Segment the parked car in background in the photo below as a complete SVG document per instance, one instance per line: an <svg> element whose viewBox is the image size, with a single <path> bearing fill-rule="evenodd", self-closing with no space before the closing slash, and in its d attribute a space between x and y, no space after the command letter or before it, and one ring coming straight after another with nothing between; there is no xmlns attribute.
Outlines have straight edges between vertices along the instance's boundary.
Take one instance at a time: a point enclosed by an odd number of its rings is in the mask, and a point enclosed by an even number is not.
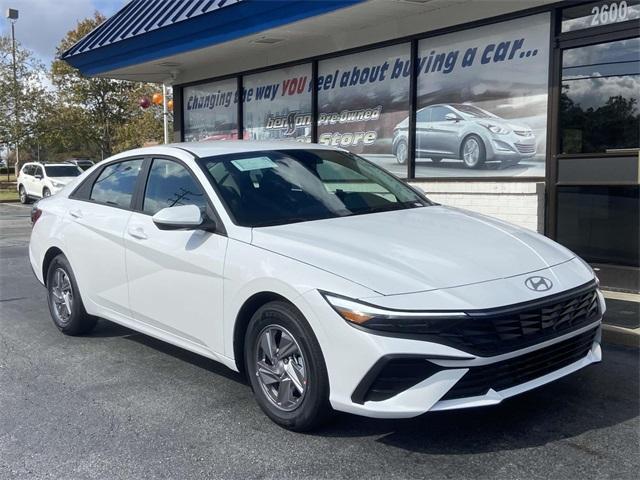
<svg viewBox="0 0 640 480"><path fill-rule="evenodd" d="M4 159L0 159L0 168L7 168L8 164L7 166L7 161Z"/></svg>
<svg viewBox="0 0 640 480"><path fill-rule="evenodd" d="M536 139L530 127L506 120L478 107L467 104L436 104L418 110L416 116L416 158L430 158L432 162L438 163L444 158L462 160L467 168L479 168L486 162L499 161L507 165L514 165L524 159L533 157L536 153ZM393 152L398 162L404 164L408 157L408 117L395 127L393 142Z"/></svg>
<svg viewBox="0 0 640 480"><path fill-rule="evenodd" d="M69 159L65 160L65 163L69 163L75 165L81 169L83 171L84 171L90 168L94 165L94 162L88 159L84 159L72 158L73 159Z"/></svg>
<svg viewBox="0 0 640 480"><path fill-rule="evenodd" d="M481 215L432 203L420 192L364 159L337 148L282 142L225 141L159 146L124 152L106 160L57 195L40 201L33 209L29 257L35 275L47 288L50 313L57 328L69 336L90 332L99 316L207 357L246 374L260 408L275 422L293 430L307 430L323 420L333 409L377 418L410 418L430 411L493 405L601 360L600 333L605 304L592 269L573 253L542 235Z"/></svg>
<svg viewBox="0 0 640 480"><path fill-rule="evenodd" d="M34 199L47 197L56 193L76 177L82 173L81 169L75 165L66 163L56 164L48 164L36 162L30 162L24 164L19 173L17 180L17 188L21 203L25 204Z"/></svg>

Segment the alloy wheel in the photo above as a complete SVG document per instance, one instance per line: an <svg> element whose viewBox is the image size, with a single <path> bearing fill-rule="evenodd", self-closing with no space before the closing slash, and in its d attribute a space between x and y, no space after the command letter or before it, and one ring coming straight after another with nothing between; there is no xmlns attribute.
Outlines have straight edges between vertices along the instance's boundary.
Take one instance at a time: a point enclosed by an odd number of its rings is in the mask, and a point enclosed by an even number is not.
<svg viewBox="0 0 640 480"><path fill-rule="evenodd" d="M261 388L268 400L277 408L284 411L292 411L299 407L305 396L308 380L304 357L298 343L289 331L278 325L271 325L264 328L258 337L256 349L256 375Z"/></svg>
<svg viewBox="0 0 640 480"><path fill-rule="evenodd" d="M480 147L477 140L474 138L468 138L465 142L463 150L463 157L464 161L467 166L472 167L476 166L479 160L480 156Z"/></svg>
<svg viewBox="0 0 640 480"><path fill-rule="evenodd" d="M63 324L67 323L71 318L73 306L73 290L70 279L66 271L61 268L57 268L53 275L51 289L51 295L54 308L54 311L58 321Z"/></svg>
<svg viewBox="0 0 640 480"><path fill-rule="evenodd" d="M396 157L398 161L398 163L403 164L405 164L407 160L408 154L408 149L406 143L402 140L398 145L396 151Z"/></svg>

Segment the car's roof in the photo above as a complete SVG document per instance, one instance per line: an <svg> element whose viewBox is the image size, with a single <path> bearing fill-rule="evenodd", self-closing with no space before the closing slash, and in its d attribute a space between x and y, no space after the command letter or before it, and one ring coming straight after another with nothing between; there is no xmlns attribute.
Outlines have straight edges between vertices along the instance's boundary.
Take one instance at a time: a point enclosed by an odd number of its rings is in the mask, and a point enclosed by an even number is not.
<svg viewBox="0 0 640 480"><path fill-rule="evenodd" d="M45 167L52 166L63 166L67 167L71 165L68 163L55 163L35 162L25 162L24 166L30 165L45 166Z"/></svg>
<svg viewBox="0 0 640 480"><path fill-rule="evenodd" d="M342 150L337 148L318 144L305 143L294 141L262 141L240 140L217 140L219 141L197 142L190 142L176 143L165 145L165 147L179 148L190 152L199 157L203 157L245 152L278 150L307 149ZM155 147L148 147L151 149Z"/></svg>

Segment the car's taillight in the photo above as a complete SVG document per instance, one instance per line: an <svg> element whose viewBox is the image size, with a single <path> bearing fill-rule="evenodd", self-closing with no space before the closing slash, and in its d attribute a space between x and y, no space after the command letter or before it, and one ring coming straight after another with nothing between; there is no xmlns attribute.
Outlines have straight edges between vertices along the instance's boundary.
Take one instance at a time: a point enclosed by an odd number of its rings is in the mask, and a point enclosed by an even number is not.
<svg viewBox="0 0 640 480"><path fill-rule="evenodd" d="M32 207L31 214L31 220L32 226L34 225L41 216L42 214L42 210L40 209L35 205Z"/></svg>

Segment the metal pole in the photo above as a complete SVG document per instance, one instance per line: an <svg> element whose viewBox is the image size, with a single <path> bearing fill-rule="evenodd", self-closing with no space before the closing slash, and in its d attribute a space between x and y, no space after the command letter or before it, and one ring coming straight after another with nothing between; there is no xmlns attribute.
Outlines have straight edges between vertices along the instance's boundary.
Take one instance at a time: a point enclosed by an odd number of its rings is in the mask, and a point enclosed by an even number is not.
<svg viewBox="0 0 640 480"><path fill-rule="evenodd" d="M15 21L11 21L12 43L13 78L14 96L14 108L15 122L14 129L15 139L14 137L16 156L15 167L17 170L19 163L19 137L20 133L19 122L19 99L17 79L16 53L15 32Z"/></svg>
<svg viewBox="0 0 640 480"><path fill-rule="evenodd" d="M162 85L163 107L163 116L164 138L164 144L168 144L169 142L168 116L167 91L166 86L164 82Z"/></svg>

